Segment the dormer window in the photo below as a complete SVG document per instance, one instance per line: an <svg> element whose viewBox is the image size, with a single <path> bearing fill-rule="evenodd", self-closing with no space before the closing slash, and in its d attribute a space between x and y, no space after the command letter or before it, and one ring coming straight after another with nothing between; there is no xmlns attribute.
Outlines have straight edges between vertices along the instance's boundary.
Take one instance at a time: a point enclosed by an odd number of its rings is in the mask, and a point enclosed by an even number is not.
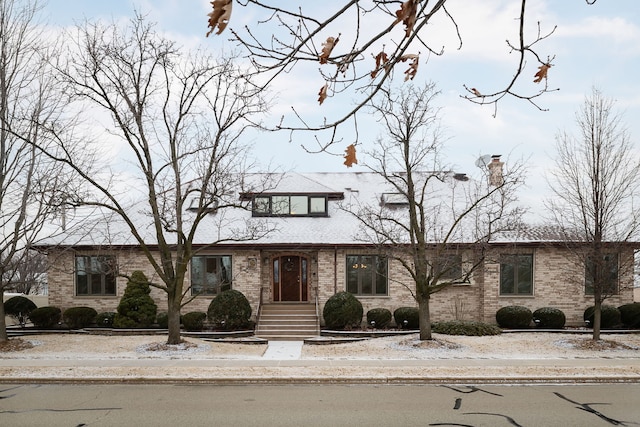
<svg viewBox="0 0 640 427"><path fill-rule="evenodd" d="M188 203L187 210L191 212L197 212L201 209L200 204L200 198L197 196L189 198ZM203 207L202 210L206 213L215 213L218 206L218 200L212 200L207 207Z"/></svg>
<svg viewBox="0 0 640 427"><path fill-rule="evenodd" d="M253 216L327 216L327 195L284 194L274 194L268 195L263 194L254 196L253 201Z"/></svg>
<svg viewBox="0 0 640 427"><path fill-rule="evenodd" d="M408 201L405 195L398 193L383 193L381 197L381 202L383 206L392 207L403 207L409 205Z"/></svg>

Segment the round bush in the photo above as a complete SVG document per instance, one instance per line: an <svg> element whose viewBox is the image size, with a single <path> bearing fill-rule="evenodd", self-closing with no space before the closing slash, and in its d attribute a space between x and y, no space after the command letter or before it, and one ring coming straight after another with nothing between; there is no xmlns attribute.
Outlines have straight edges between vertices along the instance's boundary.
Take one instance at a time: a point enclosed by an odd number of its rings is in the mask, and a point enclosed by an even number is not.
<svg viewBox="0 0 640 427"><path fill-rule="evenodd" d="M147 328L151 326L156 318L157 310L157 306L149 294L151 290L147 278L142 271L133 271L127 283L124 293L117 308L117 313L114 319L113 326L116 328Z"/></svg>
<svg viewBox="0 0 640 427"><path fill-rule="evenodd" d="M156 318L156 322L161 329L167 329L168 327L168 313L166 312L161 312L159 313L158 313Z"/></svg>
<svg viewBox="0 0 640 427"><path fill-rule="evenodd" d="M400 307L394 311L393 316L396 324L399 328L406 329L419 329L419 311L417 307Z"/></svg>
<svg viewBox="0 0 640 427"><path fill-rule="evenodd" d="M202 331L204 326L204 322L207 318L207 314L203 312L196 311L194 312L189 312L182 316L182 323L186 331Z"/></svg>
<svg viewBox="0 0 640 427"><path fill-rule="evenodd" d="M529 327L533 317L531 310L523 306L506 306L499 309L496 313L496 320L499 326L503 328L527 328Z"/></svg>
<svg viewBox="0 0 640 427"><path fill-rule="evenodd" d="M366 319L367 325L380 329L385 328L389 325L392 319L392 315L391 311L385 308L375 308L370 310L366 314Z"/></svg>
<svg viewBox="0 0 640 427"><path fill-rule="evenodd" d="M497 335L502 333L501 329L497 326L475 321L459 321L436 322L432 324L432 331L436 333L451 335L478 336Z"/></svg>
<svg viewBox="0 0 640 427"><path fill-rule="evenodd" d="M21 296L15 296L8 299L4 304L5 315L17 318L20 316L28 317L29 313L33 310L37 308L36 304L28 298Z"/></svg>
<svg viewBox="0 0 640 427"><path fill-rule="evenodd" d="M96 317L96 325L99 327L110 328L113 326L113 322L116 314L115 312L100 312Z"/></svg>
<svg viewBox="0 0 640 427"><path fill-rule="evenodd" d="M636 302L622 305L618 307L621 315L621 321L623 325L629 328L636 328L640 327L640 303Z"/></svg>
<svg viewBox="0 0 640 427"><path fill-rule="evenodd" d="M90 307L73 307L64 311L62 317L64 322L69 328L74 329L80 329L91 325L95 322L97 315L97 311Z"/></svg>
<svg viewBox="0 0 640 427"><path fill-rule="evenodd" d="M328 299L323 309L323 317L325 322L325 326L330 329L349 329L360 326L363 318L363 307L361 303L352 293L342 291L335 294Z"/></svg>
<svg viewBox="0 0 640 427"><path fill-rule="evenodd" d="M543 328L560 329L564 327L566 321L566 317L564 313L559 309L552 307L543 307L538 309L533 312L533 320L537 327Z"/></svg>
<svg viewBox="0 0 640 427"><path fill-rule="evenodd" d="M601 328L610 328L618 326L621 324L621 315L620 311L617 307L608 305L601 305ZM583 318L588 327L593 327L595 307L590 305L584 312Z"/></svg>
<svg viewBox="0 0 640 427"><path fill-rule="evenodd" d="M249 302L245 296L241 292L232 289L221 292L211 302L208 308L207 314L209 321L213 324L216 329L229 330L236 330L249 328L250 323L250 318L252 310Z"/></svg>
<svg viewBox="0 0 640 427"><path fill-rule="evenodd" d="M60 308L52 306L45 306L32 310L29 314L29 318L36 328L52 328L60 322L62 318L62 312Z"/></svg>

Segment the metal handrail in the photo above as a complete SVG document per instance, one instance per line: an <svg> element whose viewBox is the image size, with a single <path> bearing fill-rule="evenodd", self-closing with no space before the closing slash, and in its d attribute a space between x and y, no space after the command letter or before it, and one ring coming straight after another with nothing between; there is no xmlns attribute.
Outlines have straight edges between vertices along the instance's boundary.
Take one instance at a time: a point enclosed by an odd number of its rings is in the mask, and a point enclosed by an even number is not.
<svg viewBox="0 0 640 427"><path fill-rule="evenodd" d="M316 285L315 290L315 300L316 320L316 330L318 331L318 335L320 335L320 322L319 303L318 292L318 288Z"/></svg>

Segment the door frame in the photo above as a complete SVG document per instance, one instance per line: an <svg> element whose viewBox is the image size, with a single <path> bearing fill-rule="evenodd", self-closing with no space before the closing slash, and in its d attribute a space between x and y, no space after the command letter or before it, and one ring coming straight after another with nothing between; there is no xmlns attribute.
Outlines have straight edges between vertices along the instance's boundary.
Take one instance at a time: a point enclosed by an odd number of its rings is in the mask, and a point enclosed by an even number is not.
<svg viewBox="0 0 640 427"><path fill-rule="evenodd" d="M270 277L273 302L308 302L309 298L310 258L307 254L295 253L285 253L272 256L270 261L271 265L271 272ZM297 299L282 299L283 295L282 290L286 285L283 281L283 267L286 262L297 262L296 268L298 272L297 287Z"/></svg>

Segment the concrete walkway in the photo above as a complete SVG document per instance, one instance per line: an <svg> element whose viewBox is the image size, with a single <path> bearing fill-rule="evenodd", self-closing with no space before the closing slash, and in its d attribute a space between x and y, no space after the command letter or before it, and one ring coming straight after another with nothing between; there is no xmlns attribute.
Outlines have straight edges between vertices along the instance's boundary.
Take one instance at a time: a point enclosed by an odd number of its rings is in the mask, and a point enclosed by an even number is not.
<svg viewBox="0 0 640 427"><path fill-rule="evenodd" d="M269 341L268 346L262 358L268 360L294 360L299 359L302 353L303 341L299 340L300 341Z"/></svg>

